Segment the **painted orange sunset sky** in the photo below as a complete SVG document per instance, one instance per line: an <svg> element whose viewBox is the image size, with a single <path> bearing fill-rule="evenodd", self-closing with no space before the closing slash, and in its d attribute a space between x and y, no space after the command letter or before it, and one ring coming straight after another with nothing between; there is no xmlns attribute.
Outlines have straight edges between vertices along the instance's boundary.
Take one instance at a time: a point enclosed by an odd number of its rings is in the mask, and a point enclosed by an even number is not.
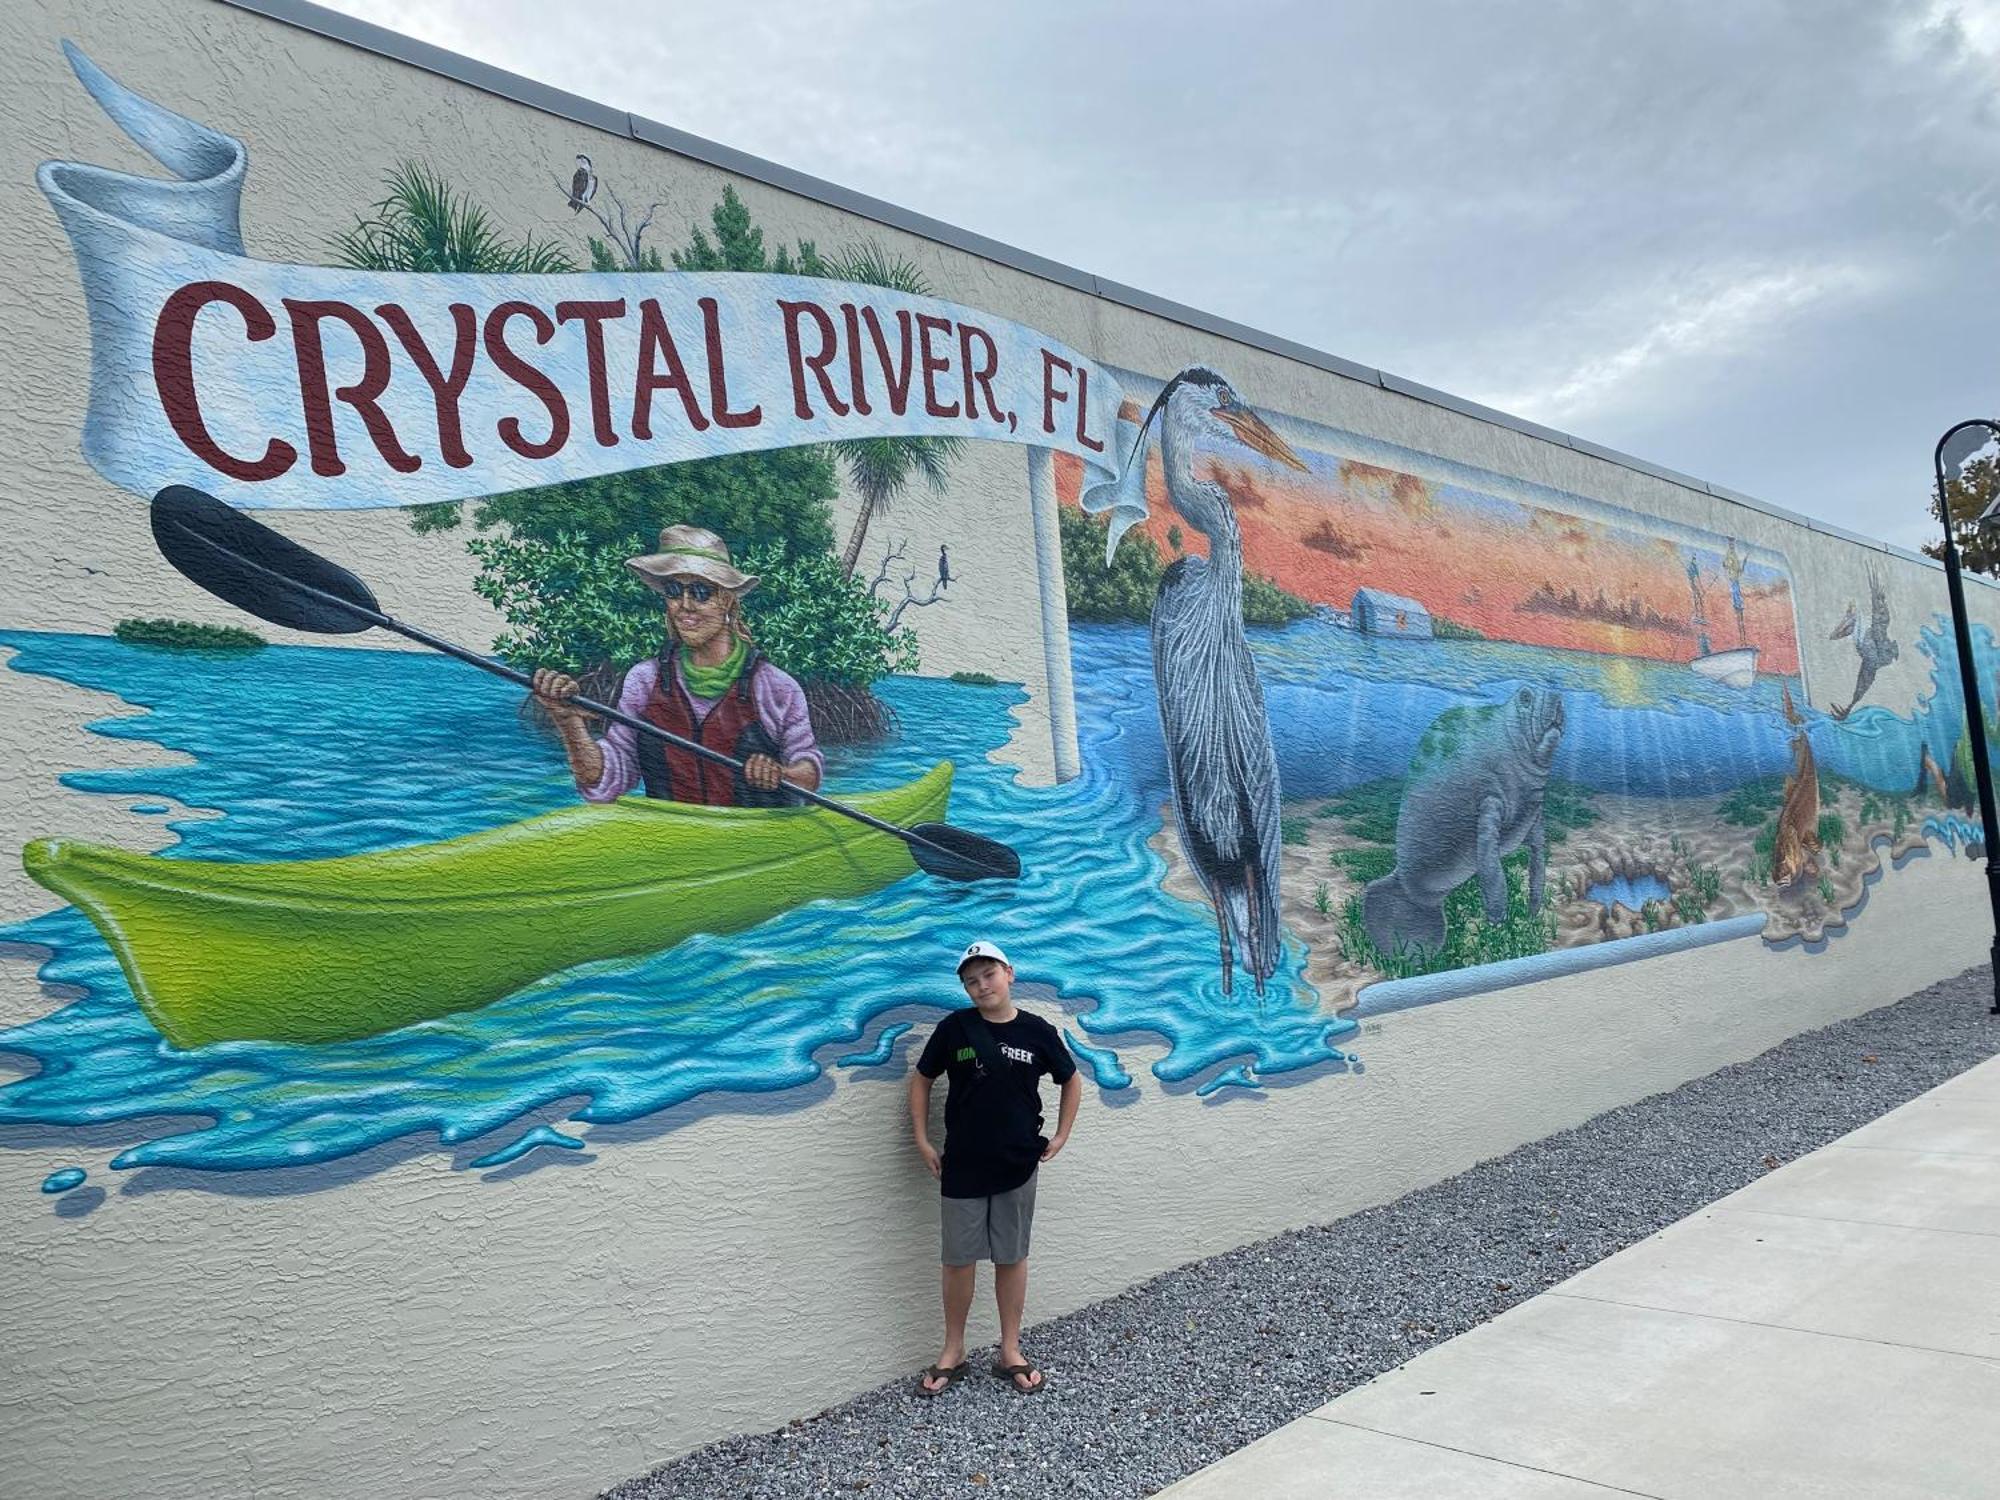
<svg viewBox="0 0 2000 1500"><path fill-rule="evenodd" d="M1309 474L1281 468L1248 451L1207 459L1207 473L1230 494L1243 536L1247 566L1308 601L1346 610L1360 587L1414 598L1436 617L1473 627L1490 639L1683 663L1698 654L1701 628L1717 652L1747 644L1760 650L1759 672L1792 675L1800 669L1789 577L1762 558L1746 562L1742 576L1744 611L1740 641L1724 564L1729 537L1662 537L1302 448ZM1151 444L1147 477L1148 519L1140 529L1171 560L1170 528L1178 529L1183 550L1205 556L1206 540L1178 517L1166 495L1157 444ZM1083 467L1065 454L1056 457L1059 502L1077 505ZM1687 565L1696 562L1707 624L1696 626Z"/></svg>

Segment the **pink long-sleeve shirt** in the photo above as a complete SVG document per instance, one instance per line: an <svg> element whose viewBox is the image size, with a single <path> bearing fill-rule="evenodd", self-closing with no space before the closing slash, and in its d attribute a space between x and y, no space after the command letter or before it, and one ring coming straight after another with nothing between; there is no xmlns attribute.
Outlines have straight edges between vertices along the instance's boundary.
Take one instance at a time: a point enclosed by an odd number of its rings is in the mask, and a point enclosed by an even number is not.
<svg viewBox="0 0 2000 1500"><path fill-rule="evenodd" d="M823 776L825 764L813 731L804 690L795 679L766 660L759 660L751 679L751 697L761 724L780 749L783 765L809 759ZM642 782L636 732L627 725L613 723L598 744L603 758L603 774L593 786L578 786L586 802L607 803L629 793ZM632 717L641 717L658 681L659 665L657 657L636 663L625 674L616 706ZM701 697L688 692L698 725L721 699ZM674 663L675 677L685 692L688 686L676 656Z"/></svg>

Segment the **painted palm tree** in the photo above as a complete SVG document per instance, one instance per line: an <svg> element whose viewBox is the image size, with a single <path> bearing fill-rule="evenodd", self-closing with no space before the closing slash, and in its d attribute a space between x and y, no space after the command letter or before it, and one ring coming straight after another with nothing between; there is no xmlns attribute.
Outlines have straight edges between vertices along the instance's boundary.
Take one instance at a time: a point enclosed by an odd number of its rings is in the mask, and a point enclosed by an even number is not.
<svg viewBox="0 0 2000 1500"><path fill-rule="evenodd" d="M1303 472L1305 463L1214 371L1194 366L1169 381L1147 414L1130 462L1143 467L1146 431L1158 415L1167 495L1183 520L1209 540L1208 558L1183 554L1162 574L1152 612L1151 630L1158 708L1167 755L1179 841L1217 915L1223 991L1230 994L1239 957L1260 996L1278 964L1281 947L1278 895L1281 843L1279 779L1260 679L1249 650L1243 623L1243 547L1230 493L1196 469L1201 448L1234 443Z"/></svg>
<svg viewBox="0 0 2000 1500"><path fill-rule="evenodd" d="M388 176L386 196L371 206L370 213L333 240L334 256L340 264L367 271L492 274L570 273L578 267L558 246L529 237L516 244L501 236L485 211L464 194L454 190L442 174L419 162L405 160ZM419 534L456 528L461 518L461 502L443 501L408 507L409 525Z"/></svg>
<svg viewBox="0 0 2000 1500"><path fill-rule="evenodd" d="M950 437L893 437L849 440L834 445L860 496L861 506L841 558L843 575L854 575L872 519L886 511L912 480L922 479L934 493L943 491L951 463L963 452L964 440ZM926 279L913 262L891 256L875 245L864 245L834 257L827 273L836 278L919 296L934 295Z"/></svg>
<svg viewBox="0 0 2000 1500"><path fill-rule="evenodd" d="M516 244L501 237L484 210L454 189L441 174L419 162L405 161L389 176L387 196L372 206L371 217L359 219L353 228L337 236L333 246L340 263L369 271L504 274L569 273L579 268L558 246L529 237Z"/></svg>

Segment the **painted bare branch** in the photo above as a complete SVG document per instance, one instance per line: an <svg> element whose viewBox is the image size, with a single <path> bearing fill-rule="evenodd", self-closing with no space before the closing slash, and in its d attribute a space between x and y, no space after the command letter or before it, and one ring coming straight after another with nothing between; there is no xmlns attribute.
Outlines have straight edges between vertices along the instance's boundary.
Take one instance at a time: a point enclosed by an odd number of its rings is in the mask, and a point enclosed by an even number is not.
<svg viewBox="0 0 2000 1500"><path fill-rule="evenodd" d="M935 604L948 601L948 597L942 593L943 580L939 579L933 582L927 595L918 596L913 587L915 571L911 570L905 574L902 580L904 597L892 610L885 624L885 630L891 634L896 630L902 616L907 609L929 607ZM963 581L955 576L954 581Z"/></svg>
<svg viewBox="0 0 2000 1500"><path fill-rule="evenodd" d="M904 557L907 547L907 539L894 544L893 548L886 552L877 573L867 589L870 599L876 598L881 587L888 579L892 564Z"/></svg>
<svg viewBox="0 0 2000 1500"><path fill-rule="evenodd" d="M642 270L643 236L650 227L662 202L654 202L648 206L636 226L632 224L629 209L614 188L600 176L598 180L599 190L610 198L618 216L616 224L592 202L580 206L602 226L606 237L625 258L627 269ZM552 173L552 178L567 205L571 203L570 186Z"/></svg>

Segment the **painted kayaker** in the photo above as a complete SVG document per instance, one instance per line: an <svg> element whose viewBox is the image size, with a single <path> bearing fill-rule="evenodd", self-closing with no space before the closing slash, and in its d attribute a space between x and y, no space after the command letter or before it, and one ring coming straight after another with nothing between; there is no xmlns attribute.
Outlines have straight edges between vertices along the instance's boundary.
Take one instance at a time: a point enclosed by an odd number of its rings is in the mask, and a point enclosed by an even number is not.
<svg viewBox="0 0 2000 1500"><path fill-rule="evenodd" d="M661 531L658 551L626 560L629 568L664 598L668 644L661 656L636 663L626 672L617 701L620 710L745 762L740 774L614 723L601 740L590 735L587 715L569 702L580 689L574 678L547 668L534 672L534 688L555 722L580 793L589 802L607 803L642 787L647 797L710 805L768 807L789 802L780 779L817 790L824 768L801 684L760 654L742 618L741 601L760 581L734 568L726 541L703 528L677 524Z"/></svg>

